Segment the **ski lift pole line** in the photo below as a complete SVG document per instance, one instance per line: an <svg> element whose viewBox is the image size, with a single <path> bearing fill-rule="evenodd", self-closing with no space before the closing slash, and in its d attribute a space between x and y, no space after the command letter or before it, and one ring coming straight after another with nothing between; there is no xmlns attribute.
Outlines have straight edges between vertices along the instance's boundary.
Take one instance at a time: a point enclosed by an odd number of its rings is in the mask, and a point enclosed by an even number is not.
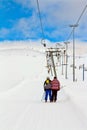
<svg viewBox="0 0 87 130"><path fill-rule="evenodd" d="M81 18L85 11L87 7L87 5L86 5L78 19L75 25L78 25ZM73 32L73 28L72 30L68 37L66 41L68 41L71 36Z"/></svg>
<svg viewBox="0 0 87 130"><path fill-rule="evenodd" d="M41 29L42 33L42 38L41 42L45 47L45 43L42 43L45 38L43 27L41 16L40 10L39 1L37 0L37 5L38 11L40 22Z"/></svg>
<svg viewBox="0 0 87 130"><path fill-rule="evenodd" d="M87 5L86 5L78 19L76 23L77 24L78 24L81 18L85 11L87 7Z"/></svg>
<svg viewBox="0 0 87 130"><path fill-rule="evenodd" d="M76 27L77 27L80 20L83 14L87 7L87 5L86 5L78 19L76 23L76 24L71 25L69 26L73 28L72 29L71 34L73 34L73 81L75 81L75 46L74 33ZM71 36L71 35L70 34L70 36Z"/></svg>

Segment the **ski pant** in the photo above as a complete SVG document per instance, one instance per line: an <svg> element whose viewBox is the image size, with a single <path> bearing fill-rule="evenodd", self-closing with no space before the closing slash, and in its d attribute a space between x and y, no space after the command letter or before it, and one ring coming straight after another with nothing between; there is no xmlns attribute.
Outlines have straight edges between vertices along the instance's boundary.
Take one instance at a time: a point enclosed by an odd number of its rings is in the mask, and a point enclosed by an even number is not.
<svg viewBox="0 0 87 130"><path fill-rule="evenodd" d="M51 89L46 89L45 92L45 101L49 100L48 99L48 95L49 97L50 102L52 97L51 94Z"/></svg>
<svg viewBox="0 0 87 130"><path fill-rule="evenodd" d="M57 90L52 90L52 101L56 102L57 98Z"/></svg>

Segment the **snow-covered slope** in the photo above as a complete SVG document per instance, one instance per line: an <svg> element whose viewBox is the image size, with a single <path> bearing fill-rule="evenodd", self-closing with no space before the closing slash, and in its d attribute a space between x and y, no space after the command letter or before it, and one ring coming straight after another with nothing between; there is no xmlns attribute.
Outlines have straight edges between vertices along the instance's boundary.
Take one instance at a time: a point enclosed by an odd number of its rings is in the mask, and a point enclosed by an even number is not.
<svg viewBox="0 0 87 130"><path fill-rule="evenodd" d="M46 65L46 61L44 53L40 51L36 51L37 49L25 46L19 46L19 48L16 44L13 48L13 46L4 45L6 46L1 47L0 52L0 130L59 130L86 130L87 128L87 124L86 122L87 118L87 114L86 110L87 106L87 93L86 95L87 89L87 82L85 81L77 80L77 82L73 83L71 79L72 79L72 74L71 77L69 72L69 77L66 81L63 74L62 76L61 73L61 68L57 69L59 70L58 77L61 83L61 86L65 86L59 91L58 96L58 101L55 103L49 103L51 102L45 103L42 99L43 93L44 95L43 87L43 83L45 79L48 75ZM52 75L51 78L53 78Z"/></svg>

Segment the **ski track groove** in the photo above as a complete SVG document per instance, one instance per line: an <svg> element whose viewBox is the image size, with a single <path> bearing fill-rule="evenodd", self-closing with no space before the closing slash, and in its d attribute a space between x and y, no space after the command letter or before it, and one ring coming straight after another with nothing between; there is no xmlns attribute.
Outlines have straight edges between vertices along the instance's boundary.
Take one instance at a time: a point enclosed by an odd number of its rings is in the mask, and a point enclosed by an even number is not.
<svg viewBox="0 0 87 130"><path fill-rule="evenodd" d="M59 102L61 103L56 102L58 103L49 103L51 102L45 103L39 103L35 104L33 103L29 103L29 104L23 113L21 113L21 115L17 121L16 128L13 130L20 130L18 129L22 128L22 130L30 130L28 129L35 130L41 130L43 126L43 129L46 130L48 129L53 130L58 130L58 128L61 128L61 130L64 128L65 128L65 130L69 129L72 130L77 130L77 127L80 130L87 130L84 128L87 128L87 127L84 126L86 125L82 120L82 119L84 116L75 105L72 101L67 101L64 103ZM70 117L67 117L67 113L68 111L71 112ZM61 113L65 114L61 117ZM70 122L68 122L68 118L70 118ZM56 110L57 111L59 111L57 116ZM74 115L72 114L73 110L75 114ZM51 120L53 120L53 123L51 123ZM55 111L53 111L54 109L55 107ZM66 122L66 126L65 124L64 122ZM63 108L66 107L65 109ZM62 107L62 112L61 110ZM44 121L42 120L45 119ZM74 127L77 126L76 128Z"/></svg>
<svg viewBox="0 0 87 130"><path fill-rule="evenodd" d="M20 130L18 129L25 130L30 130L28 129L35 130L41 130L42 128L42 126L44 130L49 130L47 129L54 130L58 130L58 128L61 128L61 130L64 128L65 128L65 130L69 129L72 130L77 130L77 127L80 130L87 130L84 128L87 128L86 122L83 121L84 115L74 103L71 99L69 95L62 89L58 94L58 101L55 103L51 103L48 101L47 103L39 101L36 99L36 95L34 95L33 99L29 100L29 101L26 107L21 113L16 122L16 127L15 125L14 130ZM70 114L70 116L68 118L67 115L68 111ZM30 95L33 95L32 91ZM53 120L53 123L51 123L51 120ZM27 89L27 87L25 91L26 93ZM61 115L65 115L63 116L61 118ZM74 113L76 114L71 114ZM36 89L35 91L37 91ZM39 89L38 91L40 91ZM66 125L65 123L66 121ZM28 82L27 83L28 85ZM24 85L25 87L25 84ZM43 120L44 119L46 120Z"/></svg>

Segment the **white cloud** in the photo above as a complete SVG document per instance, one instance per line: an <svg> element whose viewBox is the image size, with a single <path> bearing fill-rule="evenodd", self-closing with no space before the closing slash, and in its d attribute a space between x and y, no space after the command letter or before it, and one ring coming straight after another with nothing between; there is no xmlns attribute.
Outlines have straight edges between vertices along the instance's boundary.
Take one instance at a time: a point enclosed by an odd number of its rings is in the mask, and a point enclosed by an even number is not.
<svg viewBox="0 0 87 130"><path fill-rule="evenodd" d="M47 16L46 19L49 23L50 24L54 24L58 25L58 23L62 22L60 21L64 22L73 23L71 22L75 23L80 15L82 11L86 5L87 0L86 2L86 0L81 1L83 0L43 0L45 1L41 0L38 0L39 1L40 11L41 9L41 14L45 14L43 15ZM37 11L37 0L34 1L32 0L15 0L15 2L19 3L24 7L28 8L32 8Z"/></svg>
<svg viewBox="0 0 87 130"><path fill-rule="evenodd" d="M68 36L71 29L69 27L70 23L71 24L77 23L76 22L81 14L83 10L86 5L86 0L52 0L38 0L41 12L42 22L44 30L45 34L48 36L50 36L51 35L53 38L61 36L66 35ZM8 31L10 32L15 31L22 33L25 38L32 37L37 37L39 31L40 36L41 30L39 18L37 6L37 0L12 0L15 2L22 5L25 8L29 8L33 9L33 13L31 17L29 18L22 18L15 22L14 26ZM86 24L87 18L87 9L81 18L79 25L76 31L78 37L82 37L84 41L85 35L87 32L87 22ZM54 30L50 33L50 31L49 30L45 30L47 28L53 28ZM6 32L2 30L3 33L1 34L5 34ZM83 30L83 33L80 32L82 32ZM83 29L84 26L84 30ZM67 40L67 37L66 38Z"/></svg>
<svg viewBox="0 0 87 130"><path fill-rule="evenodd" d="M30 38L35 37L36 37L38 30L38 24L36 23L37 19L37 17L33 15L34 16L32 16L29 18L21 18L15 22L14 27L13 25L12 31L20 32L20 35L22 33L23 34L25 38L30 37Z"/></svg>
<svg viewBox="0 0 87 130"><path fill-rule="evenodd" d="M49 26L51 29L51 27L55 27L55 29L51 35L56 37L57 36L62 36L66 34L67 34L67 38L68 36L69 30L72 30L69 27L70 24L75 24L79 18L82 12L86 5L87 0L81 1L83 0L44 0L46 1L39 0L40 9L41 11L41 15L43 16L43 13L45 17L43 17L42 18L43 26ZM87 22L87 7L86 9L82 16L80 20L79 25L77 30L78 36L82 35L81 32L83 31L83 36L85 36L87 26L86 20ZM84 32L81 27L81 25L84 26ZM50 35L50 32L47 32L47 35Z"/></svg>

